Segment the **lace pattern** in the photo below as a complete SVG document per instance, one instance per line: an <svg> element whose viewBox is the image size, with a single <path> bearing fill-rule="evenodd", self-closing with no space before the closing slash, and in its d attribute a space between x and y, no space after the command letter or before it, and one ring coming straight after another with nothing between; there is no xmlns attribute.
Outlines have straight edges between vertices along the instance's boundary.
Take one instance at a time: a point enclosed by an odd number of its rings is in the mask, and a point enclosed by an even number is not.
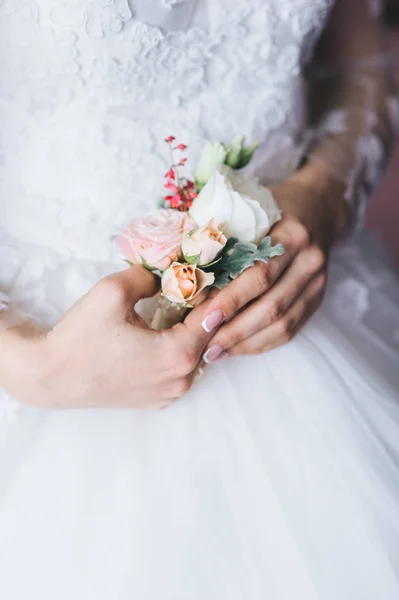
<svg viewBox="0 0 399 600"><path fill-rule="evenodd" d="M329 2L318 0L316 12L306 2L297 0L289 12L282 10L281 2L252 0L232 4L223 0L210 3L199 22L186 30L159 28L136 18L135 4L122 0L65 0L61 3L54 0L1 0L0 5L0 42L1 56L0 81L0 153L2 157L2 229L11 240L7 244L15 255L12 264L24 265L15 280L3 271L0 282L12 283L18 298L23 301L24 287L28 284L39 305L50 291L32 280L54 270L67 271L71 260L102 262L114 261L115 256L110 239L133 214L146 210L159 200L166 161L162 140L172 130L190 144L193 160L207 138L230 137L232 131L241 131L250 139L264 140L261 156L272 178L283 178L294 168L298 155L295 141L303 126L301 70L302 46L310 31L319 31L328 15ZM282 46L275 41L286 29L289 22L291 42ZM251 103L247 96L247 89L252 89ZM13 270L10 263L1 270Z"/></svg>
<svg viewBox="0 0 399 600"><path fill-rule="evenodd" d="M180 0L0 0L0 145L1 209L0 238L1 257L0 287L12 290L17 305L36 315L40 323L49 326L101 277L119 267L111 237L132 217L156 205L162 192L162 177L168 162L162 139L171 132L190 145L190 155L194 162L206 139L228 139L236 131L262 143L254 167L267 183L284 179L298 166L307 137L304 69L327 22L334 4L333 0ZM365 202L384 162L385 148L372 128L368 139L358 139L357 155L360 163L351 182ZM325 139L334 128L348 128L346 108L340 107L321 124L317 137ZM392 116L399 109L392 99L389 105ZM369 166L365 177L363 163Z"/></svg>
<svg viewBox="0 0 399 600"><path fill-rule="evenodd" d="M179 4L183 2L187 2L189 0L161 0L162 3L166 8L171 9L178 4Z"/></svg>
<svg viewBox="0 0 399 600"><path fill-rule="evenodd" d="M127 22L132 18L133 14L130 8L128 0L69 0L65 1L49 0L47 3L48 16L54 24L61 27L79 29L83 27L89 36L98 37L100 38L119 33Z"/></svg>

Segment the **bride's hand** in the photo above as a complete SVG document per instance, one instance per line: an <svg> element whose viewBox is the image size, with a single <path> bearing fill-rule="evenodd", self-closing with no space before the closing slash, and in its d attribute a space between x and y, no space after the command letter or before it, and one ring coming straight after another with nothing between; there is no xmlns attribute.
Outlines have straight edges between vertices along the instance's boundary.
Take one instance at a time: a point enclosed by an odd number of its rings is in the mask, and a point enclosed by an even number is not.
<svg viewBox="0 0 399 600"><path fill-rule="evenodd" d="M75 304L54 329L46 334L28 325L3 332L1 342L7 349L7 360L0 365L0 381L15 397L26 403L38 406L54 408L109 407L156 408L165 407L184 394L191 386L194 371L211 336L204 331L201 325L206 304L180 324L170 330L159 332L149 329L133 308L139 299L152 296L157 290L156 278L142 267L134 267L103 279L85 296Z"/></svg>
<svg viewBox="0 0 399 600"><path fill-rule="evenodd" d="M326 272L328 253L332 243L346 225L348 215L340 186L329 181L319 180L310 186L305 171L292 177L289 181L271 188L275 197L283 212L283 218L271 231L273 243L283 243L287 253L273 259L267 264L260 262L246 271L216 296L207 309L207 316L214 311L222 311L226 322L212 340L204 356L205 362L213 362L226 355L255 354L264 352L286 343L296 334L321 304L327 281Z"/></svg>

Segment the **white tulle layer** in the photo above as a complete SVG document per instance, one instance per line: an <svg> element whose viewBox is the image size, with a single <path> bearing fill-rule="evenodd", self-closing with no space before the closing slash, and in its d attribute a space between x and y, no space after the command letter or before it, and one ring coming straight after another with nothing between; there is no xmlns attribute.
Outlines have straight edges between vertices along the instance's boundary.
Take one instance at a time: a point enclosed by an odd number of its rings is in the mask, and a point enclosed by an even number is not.
<svg viewBox="0 0 399 600"><path fill-rule="evenodd" d="M355 277L348 251L334 262L330 295L323 309L296 339L287 346L263 356L227 360L209 369L190 394L171 408L158 413L116 411L50 412L21 408L17 423L0 426L0 596L6 600L22 600L33 597L45 600L209 600L398 600L399 588L399 352L387 337L399 323L399 292L391 272L374 258L374 268L385 274L385 286L369 287L373 302L364 321L338 315L333 290L347 277ZM380 317L373 320L373 305Z"/></svg>

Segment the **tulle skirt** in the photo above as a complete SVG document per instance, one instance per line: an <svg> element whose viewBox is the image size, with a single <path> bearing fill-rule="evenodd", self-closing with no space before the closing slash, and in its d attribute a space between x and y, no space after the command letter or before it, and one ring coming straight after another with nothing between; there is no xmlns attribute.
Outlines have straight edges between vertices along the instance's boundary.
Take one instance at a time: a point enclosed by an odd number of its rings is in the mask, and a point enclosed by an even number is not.
<svg viewBox="0 0 399 600"><path fill-rule="evenodd" d="M378 247L368 242L343 248L334 256L327 299L318 314L291 343L270 353L254 357L227 359L209 368L189 394L167 410L156 413L112 410L55 412L20 407L15 419L0 424L0 597L5 600L134 600L398 600L399 588L399 286Z"/></svg>

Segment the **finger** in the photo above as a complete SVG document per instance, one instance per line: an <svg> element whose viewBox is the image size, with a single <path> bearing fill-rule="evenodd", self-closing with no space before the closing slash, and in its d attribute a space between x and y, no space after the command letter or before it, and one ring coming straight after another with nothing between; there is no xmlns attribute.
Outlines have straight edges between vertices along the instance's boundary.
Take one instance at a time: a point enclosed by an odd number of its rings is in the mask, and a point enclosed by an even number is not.
<svg viewBox="0 0 399 600"><path fill-rule="evenodd" d="M235 346L228 351L228 356L234 356L244 354L256 354L268 351L281 345L288 343L319 307L322 301L325 284L325 280L324 275L319 275L311 281L304 291L304 292L281 319L246 339Z"/></svg>
<svg viewBox="0 0 399 600"><path fill-rule="evenodd" d="M188 314L180 328L179 335L185 335L203 349L213 336L224 320L224 314L220 311L215 311L212 320L212 326L210 331L207 331L203 326L204 319L209 310L209 306L213 300L207 299L188 313Z"/></svg>
<svg viewBox="0 0 399 600"><path fill-rule="evenodd" d="M221 327L215 336L211 343L218 344L226 350L231 348L266 327L282 318L293 304L303 292L310 280L324 269L325 261L323 253L317 248L307 247L295 257L291 264L271 288L251 304L242 312L234 317L231 321Z"/></svg>
<svg viewBox="0 0 399 600"><path fill-rule="evenodd" d="M159 332L162 337L161 342L165 353L168 353L170 357L170 374L173 379L186 376L194 371L201 359L204 350L217 329L223 321L224 317L223 313L220 311L214 315L214 326L212 332L207 332L202 325L208 307L211 300L206 300L201 304L189 312L184 322L179 323L170 329Z"/></svg>
<svg viewBox="0 0 399 600"><path fill-rule="evenodd" d="M259 261L254 267L248 269L217 295L209 307L204 323L204 327L210 330L213 323L213 311L222 311L227 321L229 319L251 301L266 292L275 282L302 248L308 244L308 236L306 230L301 224L287 220L278 224L273 230L273 243L282 243L287 251L282 256L273 258L268 264Z"/></svg>

